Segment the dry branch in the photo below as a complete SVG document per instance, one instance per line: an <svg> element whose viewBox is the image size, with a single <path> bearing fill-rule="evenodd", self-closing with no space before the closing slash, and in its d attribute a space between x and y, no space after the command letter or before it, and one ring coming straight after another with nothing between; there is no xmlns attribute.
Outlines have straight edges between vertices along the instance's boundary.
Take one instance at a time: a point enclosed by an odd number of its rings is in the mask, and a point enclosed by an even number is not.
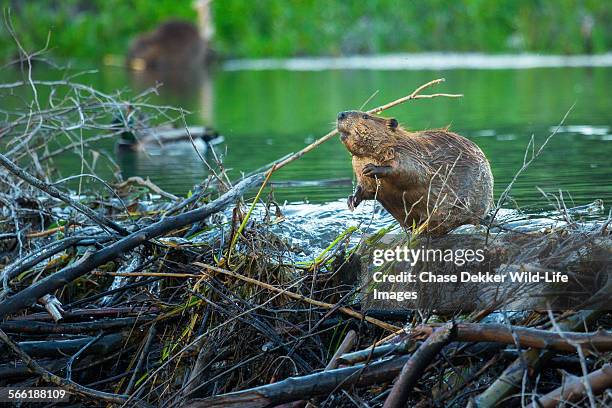
<svg viewBox="0 0 612 408"><path fill-rule="evenodd" d="M356 331L350 330L346 335L343 341L338 348L328 363L325 368L326 371L337 368L339 364L339 357L348 352L353 346L356 339Z"/></svg>
<svg viewBox="0 0 612 408"><path fill-rule="evenodd" d="M535 372L539 371L542 361L552 356L552 352L548 352L542 353L540 349L532 348L525 352L510 365L503 372L487 389L474 400L475 405L479 408L491 408L495 406L516 388L520 385L526 369ZM595 319L602 312L598 311L582 311L559 323L562 330L575 331L584 329L586 323Z"/></svg>
<svg viewBox="0 0 612 408"><path fill-rule="evenodd" d="M165 191L155 184L148 178L146 180L141 177L137 176L133 176L122 182L115 185L115 189L124 189L132 184L136 184L147 188L153 192L173 201L180 201L179 197Z"/></svg>

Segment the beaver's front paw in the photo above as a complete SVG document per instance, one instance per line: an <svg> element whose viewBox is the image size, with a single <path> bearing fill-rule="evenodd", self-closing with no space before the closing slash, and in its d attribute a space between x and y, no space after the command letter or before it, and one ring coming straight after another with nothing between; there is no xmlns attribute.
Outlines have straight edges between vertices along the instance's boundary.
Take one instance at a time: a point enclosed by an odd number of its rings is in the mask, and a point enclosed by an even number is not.
<svg viewBox="0 0 612 408"><path fill-rule="evenodd" d="M354 211L357 206L359 205L362 200L361 199L358 195L350 195L347 200L347 204L350 211Z"/></svg>
<svg viewBox="0 0 612 408"><path fill-rule="evenodd" d="M372 163L368 163L370 164L365 165L362 171L363 176L374 178L380 178L388 175L391 170L391 166L378 166Z"/></svg>

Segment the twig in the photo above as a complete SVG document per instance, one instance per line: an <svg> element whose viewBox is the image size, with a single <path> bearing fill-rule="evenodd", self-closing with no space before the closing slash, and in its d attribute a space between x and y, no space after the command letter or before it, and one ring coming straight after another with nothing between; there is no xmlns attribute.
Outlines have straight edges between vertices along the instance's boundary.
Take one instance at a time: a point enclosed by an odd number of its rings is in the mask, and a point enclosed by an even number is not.
<svg viewBox="0 0 612 408"><path fill-rule="evenodd" d="M537 151L535 149L535 140L533 134L525 150L522 167L518 169L513 178L502 193L490 218L487 230L486 242L488 243L489 233L494 221L502 206L505 202L508 195L513 188L514 184L523 172L527 170L532 163L540 156L544 149L550 141L558 132L573 109L575 105L572 105L565 114L553 132L549 134ZM531 150L531 157L528 159L530 148Z"/></svg>
<svg viewBox="0 0 612 408"><path fill-rule="evenodd" d="M549 307L548 312L549 318L554 328L556 333L560 336L570 345L575 349L579 357L583 376L581 379L590 403L592 408L595 408L595 398L590 383L588 379L588 370L586 364L586 360L584 354L584 345L577 341L566 333L564 333L557 323L551 309Z"/></svg>
<svg viewBox="0 0 612 408"><path fill-rule="evenodd" d="M174 195L163 190L158 186L152 182L148 178L145 180L141 177L137 176L133 176L122 182L115 185L115 189L122 189L131 184L137 184L146 187L153 192L160 195L173 201L178 201L181 199Z"/></svg>
<svg viewBox="0 0 612 408"><path fill-rule="evenodd" d="M72 367L77 358L90 346L102 337L103 332L101 332L90 340L79 350L68 359L66 366L66 380L71 382L72 372Z"/></svg>
<svg viewBox="0 0 612 408"><path fill-rule="evenodd" d="M126 394L131 394L137 381L141 371L148 356L151 345L157 333L155 323L150 328L139 358L133 374L126 388Z"/></svg>

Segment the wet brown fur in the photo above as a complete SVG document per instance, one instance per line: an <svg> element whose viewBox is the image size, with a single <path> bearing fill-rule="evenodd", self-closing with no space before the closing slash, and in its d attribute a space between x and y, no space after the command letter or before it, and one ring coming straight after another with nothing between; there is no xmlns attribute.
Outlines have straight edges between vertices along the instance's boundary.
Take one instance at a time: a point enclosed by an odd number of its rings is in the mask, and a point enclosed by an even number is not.
<svg viewBox="0 0 612 408"><path fill-rule="evenodd" d="M338 119L338 128L343 142L352 155L353 169L357 178L357 190L349 199L349 207L357 206L361 200L377 199L402 226L409 228L420 225L427 221L426 231L433 235L443 234L458 226L469 223L478 224L493 206L493 179L488 161L477 145L461 136L444 129L409 132L399 126L396 120L356 111L344 113L346 117Z"/></svg>

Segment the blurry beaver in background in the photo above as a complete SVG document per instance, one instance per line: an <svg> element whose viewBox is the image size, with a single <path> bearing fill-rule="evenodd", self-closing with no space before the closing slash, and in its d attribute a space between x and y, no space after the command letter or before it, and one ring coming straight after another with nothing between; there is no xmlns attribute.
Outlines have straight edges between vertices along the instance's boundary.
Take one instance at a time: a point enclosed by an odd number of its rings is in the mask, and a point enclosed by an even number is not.
<svg viewBox="0 0 612 408"><path fill-rule="evenodd" d="M135 70L150 70L171 71L201 68L212 59L211 41L214 31L210 9L210 0L195 0L194 5L198 15L198 26L190 22L175 20L166 21L150 32L140 35L131 43L127 57L127 66Z"/></svg>
<svg viewBox="0 0 612 408"><path fill-rule="evenodd" d="M469 223L479 224L493 206L493 179L489 163L479 147L466 138L443 129L409 132L400 127L396 119L389 119L357 111L339 113L336 126L341 135L341 140L352 155L352 164L358 183L355 192L348 199L348 206L352 211L362 200L375 199L404 227L420 226L426 223L425 230L429 235L441 235L461 225Z"/></svg>
<svg viewBox="0 0 612 408"><path fill-rule="evenodd" d="M149 33L140 36L134 40L130 47L127 58L128 67L139 70L151 69L156 70L176 70L191 69L202 66L205 61L207 46L201 38L197 29L192 23L180 21L170 21L164 23L155 30Z"/></svg>

